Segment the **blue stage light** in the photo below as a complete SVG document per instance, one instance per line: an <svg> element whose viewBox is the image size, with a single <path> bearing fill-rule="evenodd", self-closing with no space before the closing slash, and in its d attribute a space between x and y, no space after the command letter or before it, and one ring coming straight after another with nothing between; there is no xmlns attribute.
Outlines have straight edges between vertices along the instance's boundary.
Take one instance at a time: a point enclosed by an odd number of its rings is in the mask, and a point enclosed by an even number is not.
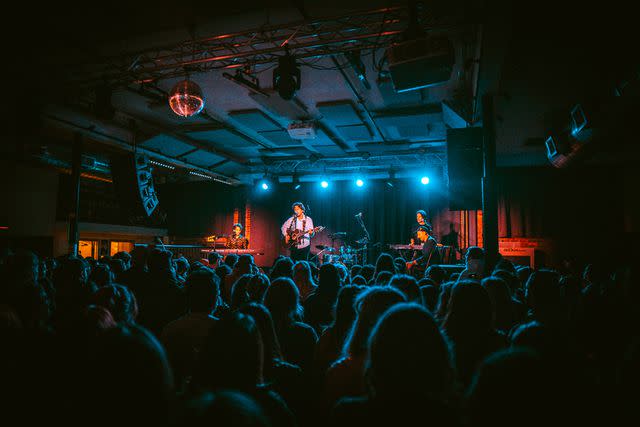
<svg viewBox="0 0 640 427"><path fill-rule="evenodd" d="M322 188L326 188L330 185L329 184L326 180L322 180L320 184Z"/></svg>
<svg viewBox="0 0 640 427"><path fill-rule="evenodd" d="M420 181L423 185L425 185L429 184L430 180L429 177L425 176L423 176Z"/></svg>
<svg viewBox="0 0 640 427"><path fill-rule="evenodd" d="M364 185L364 181L361 179L357 179L355 183L356 183L356 186L361 187Z"/></svg>

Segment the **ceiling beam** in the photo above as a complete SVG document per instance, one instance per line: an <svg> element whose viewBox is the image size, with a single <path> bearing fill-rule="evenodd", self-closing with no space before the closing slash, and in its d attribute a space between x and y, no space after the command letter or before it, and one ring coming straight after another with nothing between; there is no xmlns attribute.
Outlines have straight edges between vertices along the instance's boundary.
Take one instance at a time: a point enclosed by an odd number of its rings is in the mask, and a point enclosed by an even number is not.
<svg viewBox="0 0 640 427"><path fill-rule="evenodd" d="M141 152L151 157L174 165L179 167L196 171L210 176L214 179L233 185L237 185L242 184L238 179L214 172L210 170L176 158L151 150L141 147L135 147L128 141L98 129L94 126L86 126L56 115L48 113L43 113L42 117L60 127L83 133L87 137L95 141L130 152L136 151ZM132 132L125 129L118 129L122 132Z"/></svg>
<svg viewBox="0 0 640 427"><path fill-rule="evenodd" d="M238 156L224 150L216 148L200 140L191 137L173 129L168 126L156 122L130 113L123 113L157 132L163 134L170 136L178 140L201 150L206 151L242 165L246 165L248 161L246 158Z"/></svg>

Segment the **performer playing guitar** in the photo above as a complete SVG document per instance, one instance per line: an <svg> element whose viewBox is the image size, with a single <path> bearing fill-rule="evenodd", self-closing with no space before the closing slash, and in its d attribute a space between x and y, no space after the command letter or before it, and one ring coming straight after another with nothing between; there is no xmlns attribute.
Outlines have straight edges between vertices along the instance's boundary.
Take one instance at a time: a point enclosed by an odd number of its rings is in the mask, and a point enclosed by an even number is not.
<svg viewBox="0 0 640 427"><path fill-rule="evenodd" d="M315 232L322 230L324 227L314 227L312 218L305 215L305 205L299 201L292 204L294 215L285 221L281 228L282 235L284 238L284 243L289 247L291 259L295 261L300 260L308 260L310 249L310 239L314 236Z"/></svg>

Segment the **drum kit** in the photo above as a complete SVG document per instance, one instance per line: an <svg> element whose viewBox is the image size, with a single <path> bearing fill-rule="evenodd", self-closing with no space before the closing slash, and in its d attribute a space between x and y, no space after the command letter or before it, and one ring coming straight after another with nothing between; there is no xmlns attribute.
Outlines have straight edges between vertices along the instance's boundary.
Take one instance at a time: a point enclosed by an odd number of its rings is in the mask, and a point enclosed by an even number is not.
<svg viewBox="0 0 640 427"><path fill-rule="evenodd" d="M359 262L362 258L362 253L366 248L364 247L359 249L350 245L342 245L338 247L333 243L337 239L346 239L347 232L337 232L330 235L332 242L332 246L320 245L316 245L315 248L321 250L316 254L321 263L321 264L330 263L340 263L349 267ZM354 243L359 244L359 241Z"/></svg>

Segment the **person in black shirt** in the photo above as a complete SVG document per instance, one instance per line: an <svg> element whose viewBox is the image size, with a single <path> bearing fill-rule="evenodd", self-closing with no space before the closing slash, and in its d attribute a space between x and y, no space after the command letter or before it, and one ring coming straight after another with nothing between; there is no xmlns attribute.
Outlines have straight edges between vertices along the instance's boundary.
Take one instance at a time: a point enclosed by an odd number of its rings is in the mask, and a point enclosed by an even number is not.
<svg viewBox="0 0 640 427"><path fill-rule="evenodd" d="M241 234L242 230L242 225L238 223L233 225L232 234L227 240L226 247L232 249L247 249L248 247L249 241Z"/></svg>
<svg viewBox="0 0 640 427"><path fill-rule="evenodd" d="M437 250L437 241L431 236L428 227L422 226L417 229L417 237L420 242L422 242L422 250L418 254L418 256L411 261L407 263L407 270L415 271L413 269L417 266L419 271L424 271L429 266L440 262Z"/></svg>
<svg viewBox="0 0 640 427"><path fill-rule="evenodd" d="M431 224L426 221L427 215L424 210L418 210L416 213L416 224L412 225L411 236L411 244L417 244L419 240L417 234L419 227L425 227L430 235L433 233Z"/></svg>

